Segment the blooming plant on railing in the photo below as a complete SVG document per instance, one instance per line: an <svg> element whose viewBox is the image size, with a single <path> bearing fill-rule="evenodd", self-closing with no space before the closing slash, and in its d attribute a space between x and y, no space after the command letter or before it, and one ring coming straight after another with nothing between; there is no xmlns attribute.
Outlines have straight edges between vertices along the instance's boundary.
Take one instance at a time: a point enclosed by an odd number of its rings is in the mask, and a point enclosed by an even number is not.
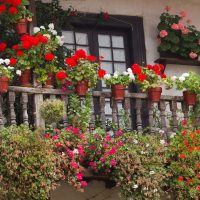
<svg viewBox="0 0 200 200"><path fill-rule="evenodd" d="M131 68L132 68L133 74L134 74L136 78L135 79L136 84L138 84L141 90L144 91L148 90L150 88L154 88L159 87L164 84L166 84L166 88L171 87L171 83L167 78L167 76L163 73L164 67L162 64L158 64L152 65L147 64L146 66L142 67L137 64L133 64Z"/></svg>
<svg viewBox="0 0 200 200"><path fill-rule="evenodd" d="M120 73L116 71L113 75L109 74L105 74L103 78L105 82L105 83L107 86L119 84L119 85L123 85L127 86L136 79L135 78L135 77L131 69L129 67L126 72Z"/></svg>
<svg viewBox="0 0 200 200"><path fill-rule="evenodd" d="M29 1L27 0L4 0L1 2L0 9L0 19L4 21L9 24L17 23L20 19L25 19L29 21L32 21L32 16L33 14L25 7L29 5Z"/></svg>
<svg viewBox="0 0 200 200"><path fill-rule="evenodd" d="M194 25L189 24L191 20L186 20L186 23L183 19L187 16L186 12L182 11L177 15L170 14L169 12L171 8L168 5L165 9L165 12L161 14L160 18L160 22L157 27L157 28L159 32L158 38L160 42L158 49L159 52L170 52L183 57L188 58L194 59L198 57L200 54L200 33L196 28Z"/></svg>
<svg viewBox="0 0 200 200"><path fill-rule="evenodd" d="M181 90L186 90L190 92L193 92L197 94L200 93L200 76L198 75L194 72L190 72L188 73L184 73L179 77L175 77L177 76L170 77L174 80L176 87L176 89Z"/></svg>
<svg viewBox="0 0 200 200"><path fill-rule="evenodd" d="M168 150L168 159L170 164L169 167L169 172L173 175L169 180L170 187L175 195L176 193L175 199L200 199L200 130L194 128L194 124L187 124L187 120L184 120L181 127L175 137L171 139L170 144Z"/></svg>

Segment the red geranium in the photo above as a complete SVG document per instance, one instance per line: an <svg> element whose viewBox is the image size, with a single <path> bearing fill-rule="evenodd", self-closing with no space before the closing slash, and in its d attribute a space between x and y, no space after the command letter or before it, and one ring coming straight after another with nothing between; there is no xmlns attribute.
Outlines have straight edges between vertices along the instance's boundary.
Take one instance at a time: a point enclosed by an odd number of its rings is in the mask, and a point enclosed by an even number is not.
<svg viewBox="0 0 200 200"><path fill-rule="evenodd" d="M78 50L75 52L75 54L76 56L80 58L86 58L86 52L82 49Z"/></svg>
<svg viewBox="0 0 200 200"><path fill-rule="evenodd" d="M11 7L8 9L8 13L11 14L16 14L18 10L17 9L16 7Z"/></svg>
<svg viewBox="0 0 200 200"><path fill-rule="evenodd" d="M22 42L22 48L25 49L30 49L32 46L31 42L27 40L23 41Z"/></svg>
<svg viewBox="0 0 200 200"><path fill-rule="evenodd" d="M39 39L40 42L44 44L46 44L48 42L48 38L45 36L40 36Z"/></svg>
<svg viewBox="0 0 200 200"><path fill-rule="evenodd" d="M6 6L3 4L1 4L0 7L0 13L2 13L6 10Z"/></svg>
<svg viewBox="0 0 200 200"><path fill-rule="evenodd" d="M166 78L167 77L166 74L162 74L161 76L162 78Z"/></svg>
<svg viewBox="0 0 200 200"><path fill-rule="evenodd" d="M186 159L186 155L184 154L179 154L179 157L183 159Z"/></svg>
<svg viewBox="0 0 200 200"><path fill-rule="evenodd" d="M10 65L15 65L17 62L18 61L14 58L10 58Z"/></svg>
<svg viewBox="0 0 200 200"><path fill-rule="evenodd" d="M15 7L16 7L20 5L21 5L22 1L20 0L14 0L10 3Z"/></svg>
<svg viewBox="0 0 200 200"><path fill-rule="evenodd" d="M178 181L183 181L183 176L180 176L178 179Z"/></svg>
<svg viewBox="0 0 200 200"><path fill-rule="evenodd" d="M70 57L72 58L66 58L65 61L67 65L71 68L75 67L77 64L77 60L75 56Z"/></svg>
<svg viewBox="0 0 200 200"><path fill-rule="evenodd" d="M45 54L45 60L50 61L54 60L55 57L54 54L50 53L46 53L48 54Z"/></svg>
<svg viewBox="0 0 200 200"><path fill-rule="evenodd" d="M60 80L64 80L67 76L67 73L63 71L58 72L56 74L56 78Z"/></svg>
<svg viewBox="0 0 200 200"><path fill-rule="evenodd" d="M105 76L106 72L104 69L100 69L98 72L98 76L101 78L103 78Z"/></svg>
<svg viewBox="0 0 200 200"><path fill-rule="evenodd" d="M0 52L4 52L7 46L7 44L3 42L1 43L0 44Z"/></svg>
<svg viewBox="0 0 200 200"><path fill-rule="evenodd" d="M87 58L89 61L96 61L97 59L97 57L90 55L88 55Z"/></svg>
<svg viewBox="0 0 200 200"><path fill-rule="evenodd" d="M14 50L19 50L19 46L17 45L13 45L12 48Z"/></svg>
<svg viewBox="0 0 200 200"><path fill-rule="evenodd" d="M18 56L22 56L23 55L23 51L17 51L16 54Z"/></svg>
<svg viewBox="0 0 200 200"><path fill-rule="evenodd" d="M141 74L142 69L141 68L138 64L133 64L132 67L131 67L134 74L139 74L137 75Z"/></svg>
<svg viewBox="0 0 200 200"><path fill-rule="evenodd" d="M147 80L146 79L146 74L139 74L138 76L138 80L141 81Z"/></svg>

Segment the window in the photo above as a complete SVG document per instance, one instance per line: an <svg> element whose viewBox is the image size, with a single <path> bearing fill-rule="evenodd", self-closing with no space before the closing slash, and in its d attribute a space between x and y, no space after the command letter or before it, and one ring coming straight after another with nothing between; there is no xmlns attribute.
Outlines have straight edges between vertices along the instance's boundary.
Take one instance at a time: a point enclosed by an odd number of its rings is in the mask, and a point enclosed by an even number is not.
<svg viewBox="0 0 200 200"><path fill-rule="evenodd" d="M110 20L102 23L99 23L96 15L89 14L86 19L81 19L79 20L71 18L70 23L74 29L69 28L69 27L62 31L65 38L65 46L72 50L83 49L89 54L94 55L98 57L103 56L104 58L102 62L101 67L111 74L115 71L121 72L126 70L133 62L143 64L145 63L145 49L144 40L143 23L142 18L138 17L114 16L110 19L116 19L114 20ZM110 99L106 99L106 105L105 110L107 118L111 119ZM98 85L97 90L109 90L103 82ZM135 91L136 89L133 84L129 89L131 91ZM118 103L118 111L122 108L122 104Z"/></svg>

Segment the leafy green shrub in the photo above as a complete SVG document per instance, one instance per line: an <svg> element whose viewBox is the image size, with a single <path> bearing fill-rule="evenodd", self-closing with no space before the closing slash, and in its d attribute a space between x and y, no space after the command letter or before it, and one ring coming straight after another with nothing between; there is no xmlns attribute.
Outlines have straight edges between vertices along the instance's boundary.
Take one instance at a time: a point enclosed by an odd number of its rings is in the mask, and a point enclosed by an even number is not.
<svg viewBox="0 0 200 200"><path fill-rule="evenodd" d="M54 100L47 100L42 103L40 110L41 117L44 119L47 124L57 123L62 119L64 114L65 106L64 102L58 99Z"/></svg>
<svg viewBox="0 0 200 200"><path fill-rule="evenodd" d="M60 169L60 159L57 154L53 152L53 148L52 143L41 138L36 132L32 132L28 127L24 126L11 126L11 127L2 129L0 132L0 199L7 200L45 200L49 198L50 191L56 188L58 184L57 183L63 176L62 172Z"/></svg>
<svg viewBox="0 0 200 200"><path fill-rule="evenodd" d="M116 166L116 170L114 176L118 185L121 190L121 195L124 199L128 199L128 198L140 200L148 199L154 199L152 200L160 199L160 193L164 184L164 180L168 174L165 168L165 148L162 140L155 136L149 135L144 135L132 133L126 135L125 145L122 146L118 156L116 154L118 163Z"/></svg>

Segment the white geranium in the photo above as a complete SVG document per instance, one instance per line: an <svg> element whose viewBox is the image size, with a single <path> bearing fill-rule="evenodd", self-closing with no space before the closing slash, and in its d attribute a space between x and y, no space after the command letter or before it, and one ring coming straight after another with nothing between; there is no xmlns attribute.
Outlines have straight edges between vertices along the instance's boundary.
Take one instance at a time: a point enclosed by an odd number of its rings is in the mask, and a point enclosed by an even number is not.
<svg viewBox="0 0 200 200"><path fill-rule="evenodd" d="M0 59L0 64L3 64L4 62L4 61L1 57Z"/></svg>
<svg viewBox="0 0 200 200"><path fill-rule="evenodd" d="M137 183L136 185L135 183L133 186L134 189L137 189L138 187Z"/></svg>
<svg viewBox="0 0 200 200"><path fill-rule="evenodd" d="M49 39L52 37L48 34L44 34L43 36L47 37Z"/></svg>
<svg viewBox="0 0 200 200"><path fill-rule="evenodd" d="M164 134L166 132L163 130L159 130L159 134Z"/></svg>
<svg viewBox="0 0 200 200"><path fill-rule="evenodd" d="M41 27L39 28L44 30L46 28L43 26L39 26Z"/></svg>
<svg viewBox="0 0 200 200"><path fill-rule="evenodd" d="M57 31L55 30L51 30L51 32L53 35L57 35Z"/></svg>
<svg viewBox="0 0 200 200"><path fill-rule="evenodd" d="M7 66L8 65L10 64L10 60L9 59L5 59L4 62Z"/></svg>
<svg viewBox="0 0 200 200"><path fill-rule="evenodd" d="M150 171L149 174L152 175L156 173L154 171Z"/></svg>
<svg viewBox="0 0 200 200"><path fill-rule="evenodd" d="M153 191L154 193L158 191L159 190L155 189Z"/></svg>
<svg viewBox="0 0 200 200"><path fill-rule="evenodd" d="M104 77L104 79L110 79L111 77L111 75L109 74L105 74Z"/></svg>
<svg viewBox="0 0 200 200"><path fill-rule="evenodd" d="M182 77L188 77L189 75L189 73L184 73L183 72Z"/></svg>
<svg viewBox="0 0 200 200"><path fill-rule="evenodd" d="M124 71L123 74L125 76L129 74L128 72Z"/></svg>
<svg viewBox="0 0 200 200"><path fill-rule="evenodd" d="M131 80L135 80L135 76L133 74L129 74L129 79Z"/></svg>
<svg viewBox="0 0 200 200"><path fill-rule="evenodd" d="M136 144L138 144L138 140L135 139L132 141Z"/></svg>
<svg viewBox="0 0 200 200"><path fill-rule="evenodd" d="M151 145L147 144L146 143L146 147L149 147Z"/></svg>
<svg viewBox="0 0 200 200"><path fill-rule="evenodd" d="M160 144L164 145L165 144L165 140L160 140Z"/></svg>
<svg viewBox="0 0 200 200"><path fill-rule="evenodd" d="M54 25L55 24L51 23L48 25L49 29L54 30Z"/></svg>
<svg viewBox="0 0 200 200"><path fill-rule="evenodd" d="M177 78L177 76L172 76L171 78L174 82Z"/></svg>
<svg viewBox="0 0 200 200"><path fill-rule="evenodd" d="M184 80L185 82L185 78L186 77L183 76L179 77L179 81L183 82Z"/></svg>
<svg viewBox="0 0 200 200"><path fill-rule="evenodd" d="M21 76L21 70L16 70L16 74L20 76Z"/></svg>
<svg viewBox="0 0 200 200"><path fill-rule="evenodd" d="M59 36L56 36L57 39L60 46L62 46L64 44L63 37Z"/></svg>
<svg viewBox="0 0 200 200"><path fill-rule="evenodd" d="M173 131L170 135L170 138L174 138L176 135L175 131L174 133Z"/></svg>
<svg viewBox="0 0 200 200"><path fill-rule="evenodd" d="M38 27L34 27L33 30L34 33L38 33L40 30L40 28Z"/></svg>
<svg viewBox="0 0 200 200"><path fill-rule="evenodd" d="M118 71L114 72L114 73L113 77L116 78L119 76L119 72Z"/></svg>
<svg viewBox="0 0 200 200"><path fill-rule="evenodd" d="M75 154L79 154L79 153L78 149L74 149L73 152Z"/></svg>
<svg viewBox="0 0 200 200"><path fill-rule="evenodd" d="M127 71L129 74L133 74L132 69L130 68L128 68Z"/></svg>
<svg viewBox="0 0 200 200"><path fill-rule="evenodd" d="M15 67L8 66L8 68L9 70L13 70L14 68Z"/></svg>

